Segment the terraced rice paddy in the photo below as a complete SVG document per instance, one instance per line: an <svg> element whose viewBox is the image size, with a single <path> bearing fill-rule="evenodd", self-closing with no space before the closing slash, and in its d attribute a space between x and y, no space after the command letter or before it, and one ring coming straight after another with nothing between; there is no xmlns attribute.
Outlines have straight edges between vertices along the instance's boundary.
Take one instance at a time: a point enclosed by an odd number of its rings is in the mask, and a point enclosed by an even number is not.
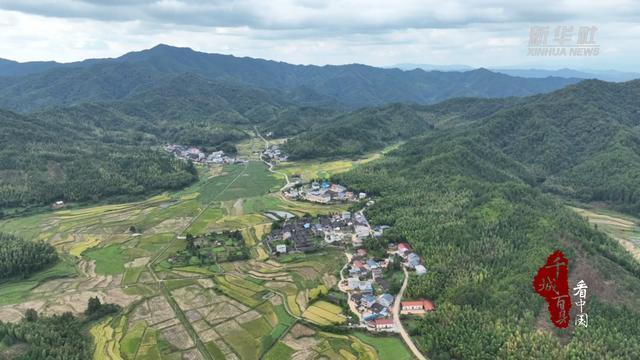
<svg viewBox="0 0 640 360"><path fill-rule="evenodd" d="M112 318L109 318L93 326L90 331L91 334L95 340L94 360L123 360L123 358L120 354L120 342L123 336L123 329L126 319L122 317L115 329L111 326Z"/></svg>
<svg viewBox="0 0 640 360"><path fill-rule="evenodd" d="M320 325L331 325L344 323L346 321L346 317L342 313L342 309L334 304L329 303L325 301L316 301L303 312L302 317L313 323Z"/></svg>
<svg viewBox="0 0 640 360"><path fill-rule="evenodd" d="M324 302L316 302L309 306L309 292L319 286L332 287L342 260L338 250L325 250L312 255L290 257L286 263L272 261L260 241L270 230L270 220L261 214L265 211L285 211L295 214L326 214L343 208L288 201L273 192L283 185L283 180L267 171L263 163L257 162L202 169L199 182L182 191L161 194L142 201L63 210L26 217L0 221L0 231L19 234L25 237L50 241L63 256L63 261L22 281L0 284L0 321L19 321L27 309L33 308L46 315L69 311L76 314L84 312L88 298L98 296L102 301L121 305L124 310L117 316L92 324L90 331L96 345L94 359L235 359L284 358L301 352L334 358L369 358L376 350L351 336L339 337L313 330L311 335L295 340L289 331L303 321L317 319L316 323L339 323L344 320L337 306ZM187 264L172 266L168 257L187 246L184 237L187 232L200 233L221 230L240 230L253 258L249 260L202 266ZM348 167L343 164L309 166L305 172L340 171ZM251 154L261 149L262 140L249 142L240 150ZM292 171L298 171L307 165L296 164ZM304 350L305 341L312 347Z"/></svg>
<svg viewBox="0 0 640 360"><path fill-rule="evenodd" d="M293 358L308 358L313 359L317 358L334 359L377 359L378 357L376 349L370 345L365 343L356 337L348 335L338 335L315 330L309 327L297 323L286 335L271 348L269 352L265 354L264 359L271 360ZM400 360L403 354L399 352Z"/></svg>
<svg viewBox="0 0 640 360"><path fill-rule="evenodd" d="M618 213L607 209L588 209L573 207L569 207L573 210L585 218L591 223L598 227L599 230L603 231L616 240L626 249L640 262L640 220L625 214Z"/></svg>

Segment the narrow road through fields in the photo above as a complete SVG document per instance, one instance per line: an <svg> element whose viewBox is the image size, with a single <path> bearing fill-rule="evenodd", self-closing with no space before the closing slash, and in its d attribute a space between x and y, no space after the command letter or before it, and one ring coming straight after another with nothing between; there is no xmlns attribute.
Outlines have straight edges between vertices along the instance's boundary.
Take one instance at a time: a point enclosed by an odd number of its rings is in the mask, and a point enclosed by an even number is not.
<svg viewBox="0 0 640 360"><path fill-rule="evenodd" d="M393 309L393 316L396 328L400 334L406 344L417 359L422 360L426 360L426 357L420 353L420 352L409 335L404 328L400 320L400 305L403 294L407 286L408 282L409 275L405 267L403 265L404 280L401 288L399 292L396 297Z"/></svg>
<svg viewBox="0 0 640 360"><path fill-rule="evenodd" d="M147 263L147 267L155 282L158 286L162 294L171 307L175 315L189 335L203 357L209 360L214 360L213 356L206 350L206 347L193 327L184 314L166 286L163 280L158 277L153 267L154 265L162 256L178 239L178 235L175 236L153 259ZM246 163L245 168L216 195L193 219L186 224L179 234L182 235L186 232L189 227L208 209L209 209L219 196L223 194L229 187L235 183L237 179L245 173L248 166Z"/></svg>

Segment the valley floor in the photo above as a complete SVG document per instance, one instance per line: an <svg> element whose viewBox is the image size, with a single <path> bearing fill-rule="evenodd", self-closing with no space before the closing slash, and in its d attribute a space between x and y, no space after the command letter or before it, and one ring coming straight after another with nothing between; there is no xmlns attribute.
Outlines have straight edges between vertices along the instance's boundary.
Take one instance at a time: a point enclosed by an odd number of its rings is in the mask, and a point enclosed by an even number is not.
<svg viewBox="0 0 640 360"><path fill-rule="evenodd" d="M285 211L297 215L310 214L315 215L344 210L344 206L325 206L285 200L277 194L284 182L281 175L269 172L257 156L264 144L254 139L239 148L253 161L243 164L202 168L199 182L176 193L165 193L139 202L62 210L0 222L0 230L50 242L63 254L64 261L23 281L0 284L0 321L19 321L30 307L47 316L68 311L77 314L83 312L90 297L97 296L104 302L121 304L125 311L94 325L91 330L96 346L94 359L257 359L310 358L383 359L411 357L399 338L366 336L359 333L340 335L324 331L313 323L301 320L310 303L310 293L321 286L331 289L336 283L344 258L339 249L326 249L316 253L272 260L260 241L263 235L270 230L271 220L262 214L267 210ZM168 259L186 246L185 235L224 230L240 230L251 254L251 259L206 266L184 265L175 267ZM345 321L341 309L319 304L324 310L322 324ZM306 170L306 164L290 164L311 173L332 172L335 165L313 164L313 170ZM341 172L356 164L339 166Z"/></svg>

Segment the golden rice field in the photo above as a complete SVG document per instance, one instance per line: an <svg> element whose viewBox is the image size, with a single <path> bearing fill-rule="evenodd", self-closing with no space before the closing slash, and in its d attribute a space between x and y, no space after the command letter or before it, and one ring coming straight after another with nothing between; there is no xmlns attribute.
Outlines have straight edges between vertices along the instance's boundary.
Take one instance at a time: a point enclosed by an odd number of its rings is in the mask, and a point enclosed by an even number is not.
<svg viewBox="0 0 640 360"><path fill-rule="evenodd" d="M302 315L302 317L314 323L321 325L329 325L345 323L346 319L342 312L341 308L325 301L317 301L307 308Z"/></svg>

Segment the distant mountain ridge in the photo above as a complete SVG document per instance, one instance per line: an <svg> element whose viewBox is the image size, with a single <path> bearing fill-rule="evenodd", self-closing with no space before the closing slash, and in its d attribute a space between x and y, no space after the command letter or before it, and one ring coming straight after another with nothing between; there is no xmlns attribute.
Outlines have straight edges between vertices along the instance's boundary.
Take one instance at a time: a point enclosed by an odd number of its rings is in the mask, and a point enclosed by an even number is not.
<svg viewBox="0 0 640 360"><path fill-rule="evenodd" d="M192 73L207 79L237 82L256 87L281 91L299 103L306 105L340 104L353 108L397 102L411 102L429 104L455 97L480 97L484 98L525 96L552 91L579 81L575 79L552 78L538 79L518 78L481 69L465 72L450 72L414 70L383 69L359 64L318 66L312 65L294 65L281 62L228 55L210 54L164 45L159 45L151 49L129 53L114 59L91 59L80 62L66 64L52 63L11 63L0 66L0 85L0 107L25 112L52 106L72 105L90 101L99 101L124 99L148 88L158 81L177 74Z"/></svg>
<svg viewBox="0 0 640 360"><path fill-rule="evenodd" d="M529 78L540 78L555 77L573 79L595 79L614 82L622 82L636 79L640 79L640 73L611 70L578 70L566 68L552 70L546 69L507 67L503 68L497 67L489 67L488 69L493 72L500 73L516 77ZM421 69L427 71L471 71L477 68L465 65L443 65L421 64L403 63L405 64L396 64L387 68L396 68L409 71L407 70Z"/></svg>

